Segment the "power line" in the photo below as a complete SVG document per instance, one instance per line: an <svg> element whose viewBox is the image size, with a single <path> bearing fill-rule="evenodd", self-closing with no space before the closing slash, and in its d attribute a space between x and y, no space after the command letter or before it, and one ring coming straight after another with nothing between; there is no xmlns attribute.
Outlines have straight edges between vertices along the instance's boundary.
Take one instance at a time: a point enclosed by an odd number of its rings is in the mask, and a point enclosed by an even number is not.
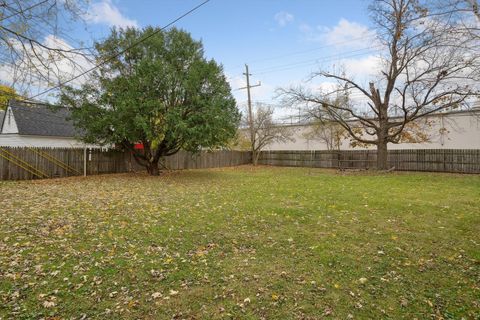
<svg viewBox="0 0 480 320"><path fill-rule="evenodd" d="M131 45L112 56L104 60L98 64L85 71L80 74L73 77L68 80L64 81L53 87L43 91L30 98L34 99L45 94L61 87L85 75L109 62L131 49L162 31L171 26L188 15L192 13L211 1L209 0L205 0L200 4L186 12L174 20L163 27L140 39L135 42Z"/></svg>
<svg viewBox="0 0 480 320"><path fill-rule="evenodd" d="M23 14L32 9L48 2L50 0L43 0L28 7L24 9L19 5L19 9L14 8L10 5L4 4L6 9L14 13L8 16L1 18L0 21L3 21L17 15ZM93 64L93 61L85 54L81 53L82 56L88 61ZM12 30L9 29L2 26L0 28L8 32L12 33ZM27 17L23 18L31 20L38 18L34 16ZM40 79L39 77L32 74L30 74L29 77L32 78ZM28 59L33 60L33 57L27 51ZM19 72L26 72L25 68L18 68ZM18 33L17 36L25 39L29 39L24 36ZM61 54L63 59L73 60L62 54ZM5 60L1 61L5 64L14 65L11 63L7 63ZM46 21L47 20L42 19L46 23L53 28L53 26ZM42 76L42 80L47 81L46 77ZM79 54L72 50L71 54ZM30 42L37 43L37 42L33 40L29 40ZM36 27L37 30L41 30L38 25ZM80 67L80 71L84 71L84 68ZM18 66L13 66L12 69L16 68ZM38 44L42 47L44 45ZM49 32L46 33L49 34Z"/></svg>
<svg viewBox="0 0 480 320"><path fill-rule="evenodd" d="M274 69L256 74L257 75L262 75L272 73L289 70L298 68L299 67L305 67L317 65L320 62L325 62L338 61L339 59L340 58L336 58L334 59L330 59L318 60L312 63L305 64L301 65L296 65L288 67L289 66L282 68L278 69ZM351 58L359 56L363 56L363 55L376 53L379 51L370 51L361 53L358 54L354 54L342 57L342 59Z"/></svg>
<svg viewBox="0 0 480 320"><path fill-rule="evenodd" d="M304 65L307 66L315 64L319 62L326 62L356 56L377 52L379 50L372 50L381 47L379 46L374 46L372 47L364 48L350 51L346 51L339 54L326 56L292 63L260 69L260 72L256 73L257 75L262 74L269 73L274 71L278 71L287 70L291 68L289 67L296 66L300 66ZM358 53L354 55L349 55L352 53Z"/></svg>
<svg viewBox="0 0 480 320"><path fill-rule="evenodd" d="M50 0L44 0L24 9L20 9L19 11L8 6L6 6L6 8L14 12L16 12L15 13L8 16L0 19L0 22L15 16L21 14L25 13L25 12L30 10L45 3L49 1Z"/></svg>
<svg viewBox="0 0 480 320"><path fill-rule="evenodd" d="M41 30L37 24L36 28L37 30L45 32L43 35L45 37L49 35L54 35L55 37L60 36L63 38L69 39L69 40L78 45L81 45L82 43L72 37L67 33L57 29L57 27L44 18L40 17L35 17L35 16L30 18L31 20L35 19L36 20L41 24L45 24L49 27L56 31L52 33L51 31L43 29L43 27ZM92 59L86 56L94 56L92 49L95 47L91 46L93 47L86 47L82 49L89 51L89 54L85 53L76 53L74 54L79 54L81 55L91 63L94 64L93 60Z"/></svg>
<svg viewBox="0 0 480 320"><path fill-rule="evenodd" d="M41 20L40 23L44 23L53 29L55 29L55 32L46 31L40 28L40 26L36 25L35 28L37 31L42 31L47 32L44 34L40 33L45 37L48 35L52 34L56 37L57 33L68 39L79 44L79 42L67 34L63 32L56 30L56 27L52 25L49 21L44 18L35 16L31 16L29 17L24 19L31 20ZM27 8L18 10L10 6L5 5L5 8L15 13L9 16L0 19L2 21L17 15L22 14L34 8L46 3L50 0L45 0L37 3ZM90 55L93 55L91 48L83 48L79 49L72 50L71 54L81 55L90 63L94 64L93 60L88 56L89 54L81 52L81 53L75 51L80 50L86 50L90 52ZM62 58L68 59L64 54ZM5 28L0 26L0 28L10 31ZM55 49L52 48L52 50L57 50ZM23 35L18 35L21 37Z"/></svg>
<svg viewBox="0 0 480 320"><path fill-rule="evenodd" d="M251 62L259 62L263 61L274 60L290 56L297 55L310 52L316 51L322 49L331 47L339 45L346 44L360 40L363 40L375 37L374 35L370 35L370 36L361 37L348 40L349 41L343 41L334 43L320 47L310 49L306 50L278 56L270 58L255 60Z"/></svg>
<svg viewBox="0 0 480 320"><path fill-rule="evenodd" d="M17 71L22 72L22 73L27 71L28 67L24 66L20 66L12 64L11 62L4 59L0 57L0 65L9 69L12 73ZM22 78L27 79L35 79L39 82L43 82L48 81L45 77L37 75L31 73L27 75L29 76L22 76ZM12 81L15 82L15 81L16 80Z"/></svg>
<svg viewBox="0 0 480 320"><path fill-rule="evenodd" d="M249 63L259 62L279 59L282 58L291 56L298 55L310 52L318 51L318 50L336 46L339 45L352 43L356 41L368 39L376 37L375 35L365 35L367 36L355 38L344 41L334 42L327 45L322 46L305 50L288 53L277 56L270 57L253 60L249 61ZM243 67L244 66L238 66L233 68L233 70L239 69Z"/></svg>

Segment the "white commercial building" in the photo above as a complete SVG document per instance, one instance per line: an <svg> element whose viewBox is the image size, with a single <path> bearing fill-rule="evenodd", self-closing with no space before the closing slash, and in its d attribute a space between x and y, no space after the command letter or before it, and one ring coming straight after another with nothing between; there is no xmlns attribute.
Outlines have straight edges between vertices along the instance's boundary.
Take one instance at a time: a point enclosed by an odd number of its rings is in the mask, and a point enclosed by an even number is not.
<svg viewBox="0 0 480 320"><path fill-rule="evenodd" d="M433 114L425 118L421 118L417 120L424 132L428 138L427 142L417 143L405 143L395 144L391 143L387 146L390 150L401 149L480 149L480 108L476 108L468 111L456 111ZM314 137L310 134L313 129L312 125L305 124L303 125L289 125L293 133L293 141L284 142L276 142L269 145L265 150L328 150L327 145L319 139ZM340 150L346 150L365 149L364 146L355 148L351 146L351 142L349 137L342 140ZM375 146L368 147L374 149Z"/></svg>

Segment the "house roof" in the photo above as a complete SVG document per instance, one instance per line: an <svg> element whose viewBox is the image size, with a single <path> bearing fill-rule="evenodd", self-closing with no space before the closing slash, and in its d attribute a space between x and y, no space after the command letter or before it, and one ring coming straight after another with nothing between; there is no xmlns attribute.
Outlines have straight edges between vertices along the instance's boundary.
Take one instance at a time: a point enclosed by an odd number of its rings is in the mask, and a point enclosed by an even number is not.
<svg viewBox="0 0 480 320"><path fill-rule="evenodd" d="M0 132L1 132L3 124L3 120L5 116L6 112L4 110L0 110Z"/></svg>
<svg viewBox="0 0 480 320"><path fill-rule="evenodd" d="M19 101L11 101L10 105L18 130L18 134L23 135L59 136L60 137L74 137L80 135L81 131L75 128L72 121L69 120L71 113L69 109L61 107L53 111L48 105L27 103Z"/></svg>

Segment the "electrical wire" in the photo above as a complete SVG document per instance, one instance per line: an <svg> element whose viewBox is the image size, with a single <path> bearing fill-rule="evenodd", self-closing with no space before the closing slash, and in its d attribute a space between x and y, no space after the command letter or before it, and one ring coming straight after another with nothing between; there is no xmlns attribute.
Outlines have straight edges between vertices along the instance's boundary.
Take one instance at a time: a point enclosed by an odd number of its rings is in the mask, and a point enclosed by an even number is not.
<svg viewBox="0 0 480 320"><path fill-rule="evenodd" d="M26 12L49 1L50 0L44 0L24 9L20 9L19 11L10 7L6 6L6 10L7 9L16 13L7 16L0 19L0 22L8 19L20 14L22 14Z"/></svg>
<svg viewBox="0 0 480 320"><path fill-rule="evenodd" d="M69 83L85 75L111 61L126 52L143 42L149 39L160 32L171 26L180 20L207 4L211 0L206 0L201 3L183 14L161 28L142 38L138 40L131 45L115 54L115 55L109 57L101 62L81 73L67 80L62 82L55 86L45 90L31 97L31 99L34 99L45 94L54 90L60 88Z"/></svg>
<svg viewBox="0 0 480 320"><path fill-rule="evenodd" d="M377 37L374 35L367 35L363 37L359 37L351 39L344 41L334 42L327 45L322 46L305 50L288 53L272 57L263 58L249 61L246 63L249 64L259 62L274 60L292 56L299 55L307 53L316 51L327 48L346 44L353 43L360 40L364 40ZM239 66L233 67L232 70L237 70L235 69L243 68L243 65Z"/></svg>
<svg viewBox="0 0 480 320"><path fill-rule="evenodd" d="M286 70L293 69L290 67L307 66L314 65L320 62L325 62L334 61L347 58L374 53L378 52L379 50L374 48L379 48L382 46L371 47L365 48L349 51L343 52L339 54L321 57L315 59L311 59L277 66L261 69L257 72L253 74L257 75L266 74L268 73ZM355 52L357 54L351 54Z"/></svg>

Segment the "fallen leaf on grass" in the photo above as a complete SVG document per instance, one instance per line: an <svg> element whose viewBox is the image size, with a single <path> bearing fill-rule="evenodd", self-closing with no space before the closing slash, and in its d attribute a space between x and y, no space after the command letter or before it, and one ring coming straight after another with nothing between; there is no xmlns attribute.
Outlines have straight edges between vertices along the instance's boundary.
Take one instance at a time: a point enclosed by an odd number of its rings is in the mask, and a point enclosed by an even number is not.
<svg viewBox="0 0 480 320"><path fill-rule="evenodd" d="M47 308L51 308L55 306L57 304L52 300L48 301L45 301L42 303L43 307Z"/></svg>
<svg viewBox="0 0 480 320"><path fill-rule="evenodd" d="M162 297L162 294L159 292L156 292L152 293L151 297L154 299L157 299Z"/></svg>

